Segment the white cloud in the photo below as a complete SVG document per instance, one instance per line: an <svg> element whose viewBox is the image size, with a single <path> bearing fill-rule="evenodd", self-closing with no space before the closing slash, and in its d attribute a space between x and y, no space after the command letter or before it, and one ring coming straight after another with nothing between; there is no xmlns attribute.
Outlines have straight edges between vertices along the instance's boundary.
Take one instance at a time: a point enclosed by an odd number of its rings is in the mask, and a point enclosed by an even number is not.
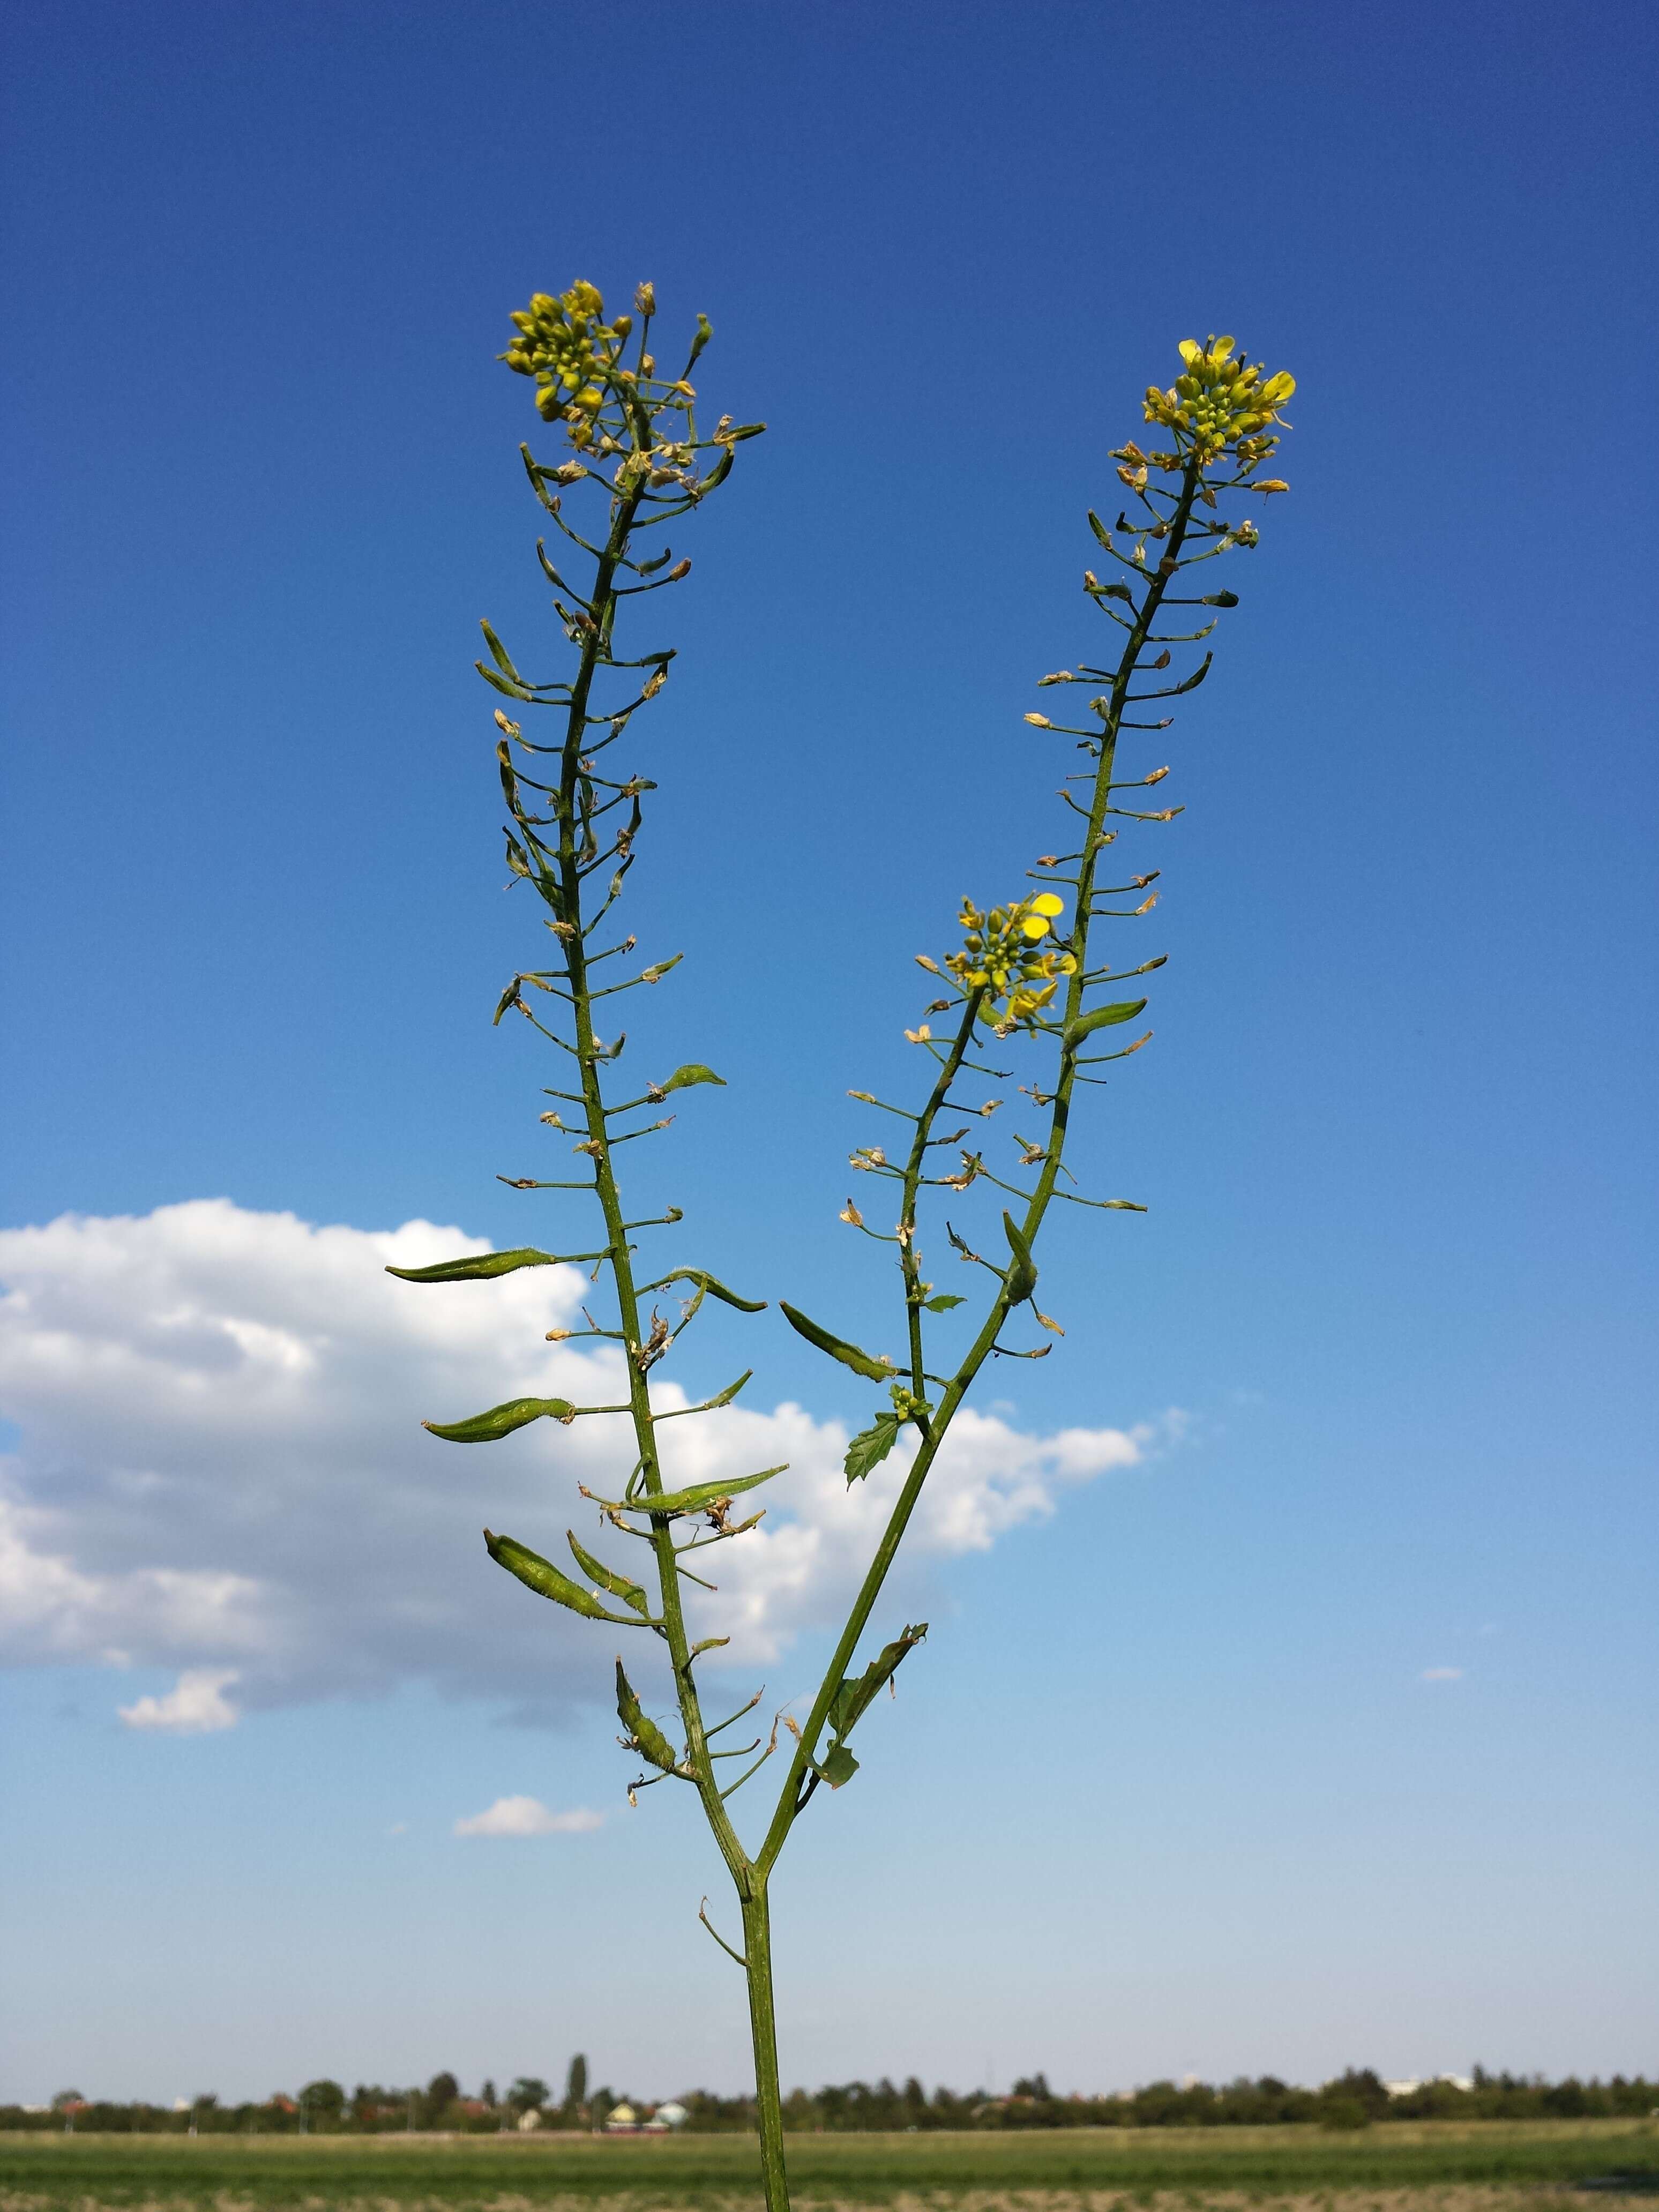
<svg viewBox="0 0 1659 2212"><path fill-rule="evenodd" d="M478 1534L484 1521L549 1554L562 1553L566 1527L598 1540L578 1481L611 1495L632 1455L615 1419L538 1423L482 1451L434 1440L417 1426L528 1394L616 1401L622 1381L617 1354L546 1344L544 1331L574 1316L587 1284L576 1269L546 1267L483 1284L432 1289L398 1283L382 1272L488 1249L484 1241L421 1221L377 1233L246 1211L218 1200L189 1201L138 1218L76 1217L0 1234L0 1407L22 1431L17 1455L0 1461L0 1662L88 1662L177 1672L178 1687L124 1709L133 1727L226 1727L236 1713L222 1692L234 1679L244 1710L424 1681L449 1695L516 1700L526 1682L551 1685L526 1718L602 1698L615 1643L558 1607L538 1602L489 1562ZM907 1444L849 1493L840 1469L847 1430L787 1401L766 1412L739 1406L665 1431L671 1480L711 1480L788 1461L760 1528L713 1558L719 1598L690 1592L697 1634L732 1637L705 1664L763 1663L836 1613L861 1572L908 1463ZM912 1522L899 1613L933 1561L989 1547L1007 1529L1053 1514L1063 1489L1140 1461L1155 1431L1073 1428L1037 1437L1012 1427L1004 1410L962 1412ZM655 1646L633 1644L648 1674Z"/></svg>
<svg viewBox="0 0 1659 2212"><path fill-rule="evenodd" d="M1465 1669L1458 1667L1446 1666L1437 1666L1424 1669L1419 1678L1425 1682L1444 1682L1462 1680Z"/></svg>
<svg viewBox="0 0 1659 2212"><path fill-rule="evenodd" d="M591 1832L603 1826L604 1815L585 1808L555 1814L533 1797L520 1795L499 1798L485 1812L455 1821L453 1832L459 1837L524 1838L552 1834Z"/></svg>
<svg viewBox="0 0 1659 2212"><path fill-rule="evenodd" d="M163 1696L145 1695L131 1705L118 1707L119 1718L130 1729L185 1734L213 1732L234 1727L239 1717L237 1710L222 1693L240 1679L236 1669L186 1669L180 1674L174 1689Z"/></svg>

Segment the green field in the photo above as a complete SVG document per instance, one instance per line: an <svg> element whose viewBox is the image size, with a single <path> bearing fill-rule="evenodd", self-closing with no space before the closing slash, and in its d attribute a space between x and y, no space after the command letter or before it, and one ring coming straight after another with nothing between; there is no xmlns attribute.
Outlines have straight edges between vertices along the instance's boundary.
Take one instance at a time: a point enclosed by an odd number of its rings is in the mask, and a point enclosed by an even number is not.
<svg viewBox="0 0 1659 2212"><path fill-rule="evenodd" d="M791 2179L803 2205L1027 2206L1249 2203L1444 2207L1444 2212L1482 2212L1599 2184L1584 2204L1659 2193L1659 2127L1620 2121L1392 2124L1346 2136L1307 2128L813 2135L789 2138ZM326 2212L406 2212L453 2207L500 2212L610 2201L616 2209L746 2207L758 2201L756 2146L744 2136L599 2141L586 2136L517 2137L239 2138L234 2136L0 2136L0 2212L96 2212L96 2208L177 2208L181 2212L252 2212L286 2206Z"/></svg>

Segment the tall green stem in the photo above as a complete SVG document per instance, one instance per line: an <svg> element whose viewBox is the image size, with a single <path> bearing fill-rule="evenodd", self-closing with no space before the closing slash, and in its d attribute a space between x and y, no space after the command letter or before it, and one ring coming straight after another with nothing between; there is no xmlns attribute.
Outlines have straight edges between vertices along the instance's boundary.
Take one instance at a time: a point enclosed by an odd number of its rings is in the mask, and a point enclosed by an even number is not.
<svg viewBox="0 0 1659 2212"><path fill-rule="evenodd" d="M743 1905L744 1953L757 2087L757 2118L763 2183L769 2212L787 2212L789 2198L784 2157L781 2087L777 2058L769 1908L764 1878L755 1882Z"/></svg>

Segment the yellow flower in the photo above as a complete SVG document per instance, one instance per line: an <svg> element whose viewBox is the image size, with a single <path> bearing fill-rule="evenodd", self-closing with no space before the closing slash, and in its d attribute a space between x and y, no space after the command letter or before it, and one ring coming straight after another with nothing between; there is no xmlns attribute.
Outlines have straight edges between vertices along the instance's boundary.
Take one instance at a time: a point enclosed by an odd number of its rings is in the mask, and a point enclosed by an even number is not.
<svg viewBox="0 0 1659 2212"><path fill-rule="evenodd" d="M623 316L611 326L603 322L604 301L596 286L580 279L557 299L543 292L532 295L527 308L512 313L516 335L501 357L513 371L536 379L538 411L550 422L561 419L572 404L591 420L603 406L605 372L614 366L631 319ZM592 432L579 421L571 426L572 443L591 443Z"/></svg>
<svg viewBox="0 0 1659 2212"><path fill-rule="evenodd" d="M1204 462L1215 459L1231 444L1245 461L1261 459L1277 441L1259 434L1280 418L1278 411L1295 391L1294 379L1285 372L1265 377L1262 366L1234 358L1235 338L1212 337L1204 347L1193 338L1182 341L1179 349L1185 372L1167 392L1149 386L1144 406L1145 419L1170 429Z"/></svg>
<svg viewBox="0 0 1659 2212"><path fill-rule="evenodd" d="M986 994L988 1011L998 1017L998 1028L1010 1028L1036 1014L1053 999L1060 978L1075 972L1074 956L1055 945L1037 949L1052 933L1054 921L1063 910L1063 902L1052 892L1043 892L982 914L970 900L964 900L959 919L966 934L963 950L946 957L945 964L964 991L979 990Z"/></svg>

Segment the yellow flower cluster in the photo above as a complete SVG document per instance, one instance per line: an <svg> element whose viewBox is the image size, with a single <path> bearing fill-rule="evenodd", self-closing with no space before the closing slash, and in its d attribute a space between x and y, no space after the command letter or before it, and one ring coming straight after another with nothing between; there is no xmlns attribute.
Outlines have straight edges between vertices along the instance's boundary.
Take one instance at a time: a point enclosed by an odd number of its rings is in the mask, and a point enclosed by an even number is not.
<svg viewBox="0 0 1659 2212"><path fill-rule="evenodd" d="M556 299L542 292L532 296L527 309L513 313L510 319L520 333L501 357L514 372L537 379L536 404L544 421L568 419L570 409L580 410L571 426L572 442L583 446L590 441L592 420L604 403L604 371L632 327L632 319L625 314L605 325L602 295L593 284L580 280Z"/></svg>
<svg viewBox="0 0 1659 2212"><path fill-rule="evenodd" d="M1255 435L1278 419L1277 411L1295 392L1294 378L1284 372L1263 379L1262 365L1234 359L1235 338L1212 337L1205 348L1191 338L1182 342L1179 349L1187 370L1167 392L1148 387L1144 417L1188 438L1201 460L1209 460L1231 443L1245 441L1244 459L1260 458L1277 441Z"/></svg>
<svg viewBox="0 0 1659 2212"><path fill-rule="evenodd" d="M1060 978L1076 971L1073 954L1043 940L1051 938L1054 921L1062 911L1063 902L1052 892L1042 892L1015 903L981 913L969 899L964 899L959 918L966 934L963 949L946 957L945 964L964 990L986 989L993 1010L1000 1010L1000 1027L1010 1027L1037 1012L1053 999Z"/></svg>

